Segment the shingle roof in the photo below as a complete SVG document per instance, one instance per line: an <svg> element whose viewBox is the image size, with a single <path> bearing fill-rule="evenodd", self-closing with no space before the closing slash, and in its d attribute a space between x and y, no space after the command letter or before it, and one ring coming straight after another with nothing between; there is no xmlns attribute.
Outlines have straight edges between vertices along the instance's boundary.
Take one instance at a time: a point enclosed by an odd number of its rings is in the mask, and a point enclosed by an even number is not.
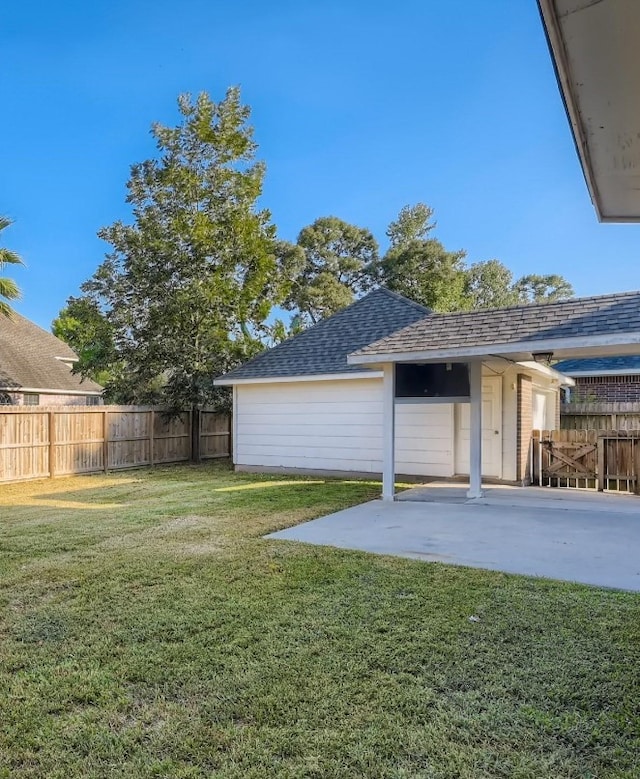
<svg viewBox="0 0 640 779"><path fill-rule="evenodd" d="M445 314L431 314L414 324L354 352L359 356L489 346L497 344L513 344L525 341L537 341L595 335L603 335L640 332L640 291L571 299L567 301Z"/></svg>
<svg viewBox="0 0 640 779"><path fill-rule="evenodd" d="M553 365L553 368L567 375L573 375L574 373L589 374L598 374L603 372L616 373L623 375L630 372L640 372L640 356L616 356L612 357L589 358L564 360L558 363Z"/></svg>
<svg viewBox="0 0 640 779"><path fill-rule="evenodd" d="M220 379L229 380L362 372L362 367L347 364L347 355L352 352L405 326L423 318L430 311L426 308L384 288L379 288L339 312L254 358L250 361L226 374Z"/></svg>
<svg viewBox="0 0 640 779"><path fill-rule="evenodd" d="M102 393L102 388L90 379L82 380L80 376L72 374L70 367L61 360L74 360L78 358L70 347L51 333L47 332L19 314L15 313L10 317L0 316L0 389L11 389L27 388L43 390L73 391Z"/></svg>

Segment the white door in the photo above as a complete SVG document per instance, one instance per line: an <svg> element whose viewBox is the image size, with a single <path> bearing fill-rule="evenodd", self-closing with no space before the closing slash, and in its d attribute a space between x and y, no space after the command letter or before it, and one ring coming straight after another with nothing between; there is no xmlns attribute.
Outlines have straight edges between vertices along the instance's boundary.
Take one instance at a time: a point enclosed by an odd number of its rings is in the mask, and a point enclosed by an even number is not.
<svg viewBox="0 0 640 779"><path fill-rule="evenodd" d="M502 377L498 376L482 378L482 474L489 477L502 478ZM470 403L456 404L455 463L456 474L469 475L470 449Z"/></svg>

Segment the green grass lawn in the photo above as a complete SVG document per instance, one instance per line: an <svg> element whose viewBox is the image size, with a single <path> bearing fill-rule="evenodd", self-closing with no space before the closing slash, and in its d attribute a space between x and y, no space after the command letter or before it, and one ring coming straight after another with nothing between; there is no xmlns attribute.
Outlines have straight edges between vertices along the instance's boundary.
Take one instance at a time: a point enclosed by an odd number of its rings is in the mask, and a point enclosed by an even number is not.
<svg viewBox="0 0 640 779"><path fill-rule="evenodd" d="M571 778L640 777L640 596L482 571L261 539L263 534L376 496L377 484L239 475L220 465L176 467L0 487L0 777L222 777L378 777L386 779Z"/></svg>

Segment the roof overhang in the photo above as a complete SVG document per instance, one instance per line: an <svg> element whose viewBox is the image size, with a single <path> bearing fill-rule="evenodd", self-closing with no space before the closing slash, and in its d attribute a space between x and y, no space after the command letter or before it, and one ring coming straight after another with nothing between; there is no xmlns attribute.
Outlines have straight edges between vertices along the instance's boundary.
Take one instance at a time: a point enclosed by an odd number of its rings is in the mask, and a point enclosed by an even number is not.
<svg viewBox="0 0 640 779"><path fill-rule="evenodd" d="M640 375L640 369L627 369L622 368L614 370L597 370L575 371L571 371L566 374L576 378L589 377L627 376L633 376Z"/></svg>
<svg viewBox="0 0 640 779"><path fill-rule="evenodd" d="M339 373L296 375L269 377L244 378L227 378L223 376L213 380L214 386L233 386L261 384L309 382L364 379L382 377L382 372L373 371L366 368L361 371L356 372L352 371Z"/></svg>
<svg viewBox="0 0 640 779"><path fill-rule="evenodd" d="M350 354L347 359L348 364L359 365L380 366L386 363L409 362L429 362L487 360L496 357L503 357L515 362L530 361L536 353L551 353L556 360L583 357L592 357L640 355L640 332L597 335L555 339L544 339L507 343L500 343L441 349L413 350L405 352Z"/></svg>
<svg viewBox="0 0 640 779"><path fill-rule="evenodd" d="M576 386L573 378L554 369L553 367L530 360L532 361L520 361L515 363L516 366L524 369L535 374L541 375L561 386L568 387Z"/></svg>
<svg viewBox="0 0 640 779"><path fill-rule="evenodd" d="M638 90L640 82L640 2L636 0L538 0L539 6L565 107L588 188L599 219L604 222L640 222L640 101Z"/></svg>

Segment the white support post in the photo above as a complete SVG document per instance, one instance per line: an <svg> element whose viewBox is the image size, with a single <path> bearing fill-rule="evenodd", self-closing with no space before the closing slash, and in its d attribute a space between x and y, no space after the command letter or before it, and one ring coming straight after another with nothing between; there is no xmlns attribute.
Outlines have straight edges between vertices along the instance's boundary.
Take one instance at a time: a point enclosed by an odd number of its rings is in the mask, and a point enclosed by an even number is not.
<svg viewBox="0 0 640 779"><path fill-rule="evenodd" d="M482 361L474 361L469 364L470 383L470 474L469 489L467 493L468 498L478 498L482 496Z"/></svg>
<svg viewBox="0 0 640 779"><path fill-rule="evenodd" d="M393 501L395 492L395 363L384 364L383 373L383 438L382 442L383 450L383 484L382 497L383 501Z"/></svg>

